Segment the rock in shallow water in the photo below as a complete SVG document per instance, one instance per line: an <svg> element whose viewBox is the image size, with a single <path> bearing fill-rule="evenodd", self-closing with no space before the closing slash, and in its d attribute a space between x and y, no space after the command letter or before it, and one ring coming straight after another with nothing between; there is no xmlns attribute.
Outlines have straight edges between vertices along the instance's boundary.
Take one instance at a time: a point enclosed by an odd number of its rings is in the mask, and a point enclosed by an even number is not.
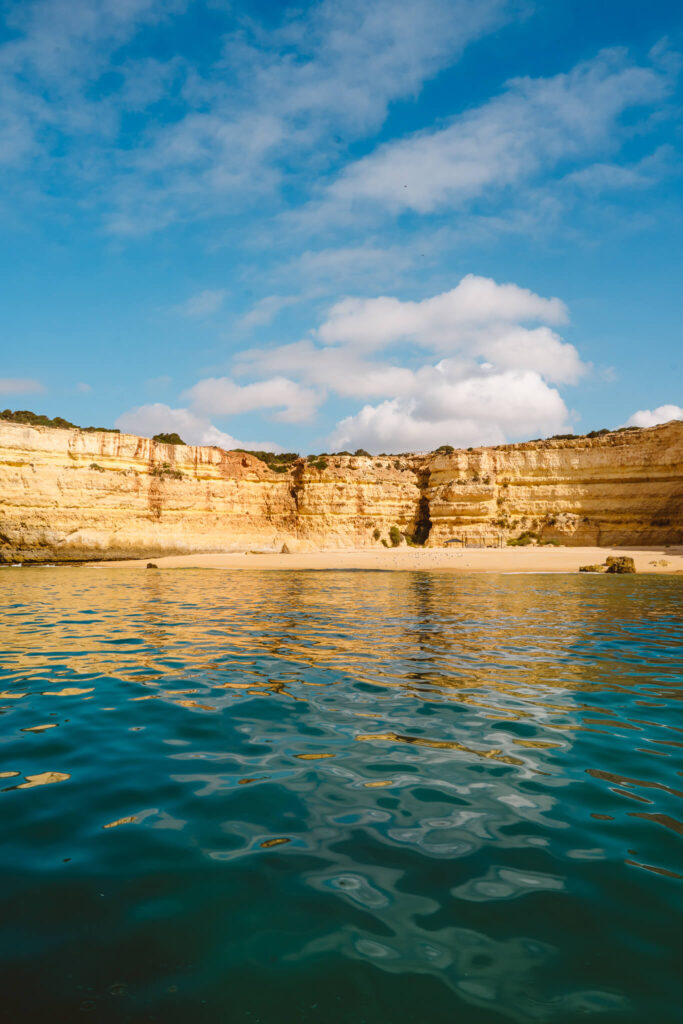
<svg viewBox="0 0 683 1024"><path fill-rule="evenodd" d="M622 574L636 573L635 563L633 558L629 556L608 556L604 564L592 564L579 567L579 572L601 573Z"/></svg>
<svg viewBox="0 0 683 1024"><path fill-rule="evenodd" d="M628 556L611 556L606 559L606 571L609 573L627 574L636 572L635 563L633 558Z"/></svg>

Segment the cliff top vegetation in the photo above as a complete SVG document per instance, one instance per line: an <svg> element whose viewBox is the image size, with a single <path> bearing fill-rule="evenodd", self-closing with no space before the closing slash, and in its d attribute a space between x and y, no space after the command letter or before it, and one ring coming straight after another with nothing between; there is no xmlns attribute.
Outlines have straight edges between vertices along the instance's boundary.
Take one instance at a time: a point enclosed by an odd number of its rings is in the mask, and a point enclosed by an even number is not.
<svg viewBox="0 0 683 1024"><path fill-rule="evenodd" d="M156 442L177 445L186 445L186 442L179 436L177 432L171 433L161 433L154 435L152 439Z"/></svg>
<svg viewBox="0 0 683 1024"><path fill-rule="evenodd" d="M71 422L61 417L50 418L44 415L35 413L29 410L16 410L6 409L0 412L0 419L8 420L12 422L36 426L43 426L61 429L75 429L87 432L105 432L120 433L119 429L92 426L82 427Z"/></svg>
<svg viewBox="0 0 683 1024"><path fill-rule="evenodd" d="M277 453L262 451L250 451L246 449L239 448L234 450L242 453L251 455L263 462L273 471L281 473L287 472L293 462L299 459L299 454L294 452L282 453Z"/></svg>
<svg viewBox="0 0 683 1024"><path fill-rule="evenodd" d="M0 419L16 423L62 429L71 429L87 432L99 432L120 433L120 429L97 426L89 426L83 427L59 416L51 418L28 410L17 410L5 409L0 412ZM492 446L496 449L506 449L521 444L535 444L547 441L594 439L605 435L636 431L643 429L635 426L624 426L612 429L603 428L582 434L557 434L545 439L537 438L528 441ZM266 464L272 472L286 473L300 457L299 453L293 452L276 453L264 451L251 451L242 448L232 449L241 453L249 454ZM186 445L185 441L175 432L155 434L152 439L157 442L178 445ZM327 452L318 456L309 455L308 460L314 468L323 469L327 467ZM340 451L332 454L338 456L359 456L372 457L369 452L363 449L358 449L354 452ZM451 454L457 450L451 445L445 444L433 450L432 454ZM399 453L400 457L408 457L413 453ZM384 453L380 453L378 457L389 457ZM470 447L467 452L475 450Z"/></svg>

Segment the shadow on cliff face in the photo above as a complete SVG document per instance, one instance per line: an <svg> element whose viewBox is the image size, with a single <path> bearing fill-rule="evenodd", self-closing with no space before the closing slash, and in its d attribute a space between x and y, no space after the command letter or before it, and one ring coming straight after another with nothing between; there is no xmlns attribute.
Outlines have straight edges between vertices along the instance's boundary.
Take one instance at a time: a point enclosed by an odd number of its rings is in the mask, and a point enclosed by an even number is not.
<svg viewBox="0 0 683 1024"><path fill-rule="evenodd" d="M418 484L420 491L420 496L413 539L415 543L422 545L426 543L430 533L432 524L431 520L429 499L427 490L429 486L430 478L430 470L426 468L418 471Z"/></svg>

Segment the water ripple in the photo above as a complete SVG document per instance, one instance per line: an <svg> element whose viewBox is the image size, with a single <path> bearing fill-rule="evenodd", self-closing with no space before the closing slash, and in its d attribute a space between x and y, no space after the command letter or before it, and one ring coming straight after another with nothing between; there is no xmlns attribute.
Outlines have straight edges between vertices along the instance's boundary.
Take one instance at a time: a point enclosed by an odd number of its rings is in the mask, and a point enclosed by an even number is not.
<svg viewBox="0 0 683 1024"><path fill-rule="evenodd" d="M0 932L6 1000L12 1020L76 1021L85 1012L99 1021L366 1021L569 1022L593 1014L602 1022L677 1021L675 903L682 893L683 771L681 579L617 577L610 581L568 576L476 576L415 573L112 572L62 568L4 573L0 633L0 810L3 826Z"/></svg>

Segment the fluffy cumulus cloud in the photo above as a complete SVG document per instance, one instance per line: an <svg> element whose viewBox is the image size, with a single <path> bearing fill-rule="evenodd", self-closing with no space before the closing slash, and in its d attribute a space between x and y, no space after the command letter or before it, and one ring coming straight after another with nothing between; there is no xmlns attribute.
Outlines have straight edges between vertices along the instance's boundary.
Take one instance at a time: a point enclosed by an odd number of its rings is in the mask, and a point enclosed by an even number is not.
<svg viewBox="0 0 683 1024"><path fill-rule="evenodd" d="M334 304L321 324L300 341L268 348L244 350L235 356L234 375L248 380L242 384L232 376L202 378L181 395L187 405L176 409L160 403L142 406L122 415L116 424L123 429L148 434L172 430L197 443L244 447L277 448L265 442L243 443L216 427L212 421L262 411L270 420L293 424L312 421L330 394L350 402L377 400L340 419L328 442L337 448L364 447L373 450L429 449L444 443L469 446L568 430L569 413L557 386L574 385L587 370L576 349L553 329L568 322L567 308L559 298L542 296L514 284L468 275L449 291L415 301L386 296L370 299L346 299Z"/></svg>
<svg viewBox="0 0 683 1024"><path fill-rule="evenodd" d="M319 338L328 343L342 342L379 348L390 342L409 337L429 347L436 345L450 346L458 332L483 324L546 319L553 323L564 323L567 318L566 308L559 299L545 299L513 284L498 285L494 280L467 274L451 291L417 302L402 302L398 299L385 297L366 300L348 299L334 305L329 312L327 321L318 329Z"/></svg>
<svg viewBox="0 0 683 1024"><path fill-rule="evenodd" d="M230 377L201 379L182 396L188 403L186 407L173 408L163 403L152 403L130 410L119 417L115 424L124 431L152 437L156 433L177 431L184 440L197 444L214 445L228 449L238 447L258 450L281 451L281 446L271 441L241 441L212 424L211 417L233 417L256 411L267 411L274 420L293 423L308 419L312 416L321 397L317 392L294 381L281 377L277 377L243 385L236 384Z"/></svg>
<svg viewBox="0 0 683 1024"><path fill-rule="evenodd" d="M504 443L511 438L536 436L567 430L568 413L564 402L558 391L547 384L539 374L532 371L513 370L504 372L483 371L463 376L449 372L449 367L442 363L432 367L425 367L415 375L415 386L411 395L385 401L376 406L366 405L357 414L343 419L332 434L331 443L338 449L352 449L361 446L373 451L429 450L447 442L457 447Z"/></svg>
<svg viewBox="0 0 683 1024"><path fill-rule="evenodd" d="M268 379L241 386L228 377L203 379L187 391L185 396L191 401L194 407L210 415L236 415L262 409L277 409L272 418L287 422L298 422L310 419L319 401L318 393L284 377Z"/></svg>
<svg viewBox="0 0 683 1024"><path fill-rule="evenodd" d="M634 413L626 422L625 426L649 427L670 421L683 419L683 408L674 404L665 404L654 409L640 410Z"/></svg>
<svg viewBox="0 0 683 1024"><path fill-rule="evenodd" d="M323 323L307 339L269 349L252 349L239 354L235 372L250 375L257 371L286 374L315 391L328 391L348 399L381 399L377 405L368 404L339 422L329 442L340 448L363 446L370 450L425 449L447 443L462 445L489 443L568 430L569 413L557 386L575 384L587 370L574 346L564 341L551 327L568 322L566 306L557 298L544 298L524 288L468 274L453 290L418 301L404 301L388 296L371 299L347 299L333 305Z"/></svg>
<svg viewBox="0 0 683 1024"><path fill-rule="evenodd" d="M172 408L162 403L153 403L133 409L121 415L116 421L116 426L124 432L150 437L160 433L177 432L185 442L198 445L217 446L227 450L238 448L261 451L282 451L281 447L271 442L241 441L213 425L207 417L198 414L187 408Z"/></svg>
<svg viewBox="0 0 683 1024"><path fill-rule="evenodd" d="M379 396L403 393L411 389L413 378L412 372L409 368L365 358L363 354L344 346L321 347L309 338L297 342L268 349L256 349L246 350L238 354L235 369L238 374L251 375L257 372L287 373L294 377L300 377L320 395L328 390L347 398Z"/></svg>
<svg viewBox="0 0 683 1024"><path fill-rule="evenodd" d="M431 351L452 353L464 351L473 356L480 356L504 367L528 367L537 369L547 377L558 382L575 383L584 370L575 348L562 342L558 335L545 326L531 330L519 323L543 320L555 324L567 322L567 310L558 298L545 299L513 284L500 285L490 279L468 275L451 291L417 302L403 302L395 298L384 297L367 300L346 300L333 306L326 321L317 332L319 339L328 344L340 344L365 351L383 348L401 341L411 341Z"/></svg>

